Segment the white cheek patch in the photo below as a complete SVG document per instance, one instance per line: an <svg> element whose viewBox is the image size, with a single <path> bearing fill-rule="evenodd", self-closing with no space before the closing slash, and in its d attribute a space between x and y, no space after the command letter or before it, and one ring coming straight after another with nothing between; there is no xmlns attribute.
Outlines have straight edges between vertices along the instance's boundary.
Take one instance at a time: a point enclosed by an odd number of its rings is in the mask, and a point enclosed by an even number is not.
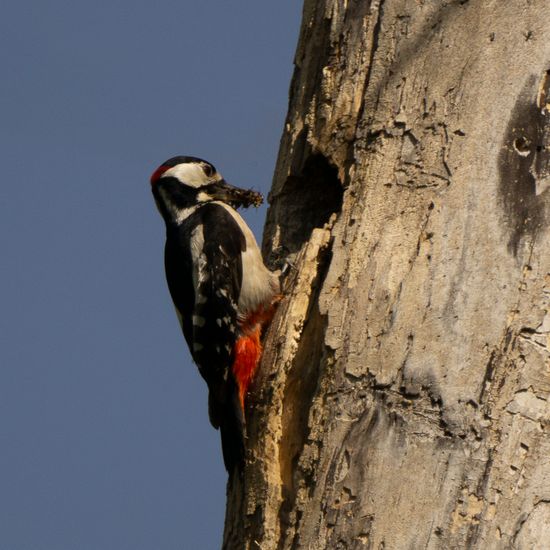
<svg viewBox="0 0 550 550"><path fill-rule="evenodd" d="M183 163L185 164L180 164L168 169L162 174L161 178L168 177L173 177L185 184L194 188L198 188L208 183L209 179L204 173L202 166L196 163Z"/></svg>

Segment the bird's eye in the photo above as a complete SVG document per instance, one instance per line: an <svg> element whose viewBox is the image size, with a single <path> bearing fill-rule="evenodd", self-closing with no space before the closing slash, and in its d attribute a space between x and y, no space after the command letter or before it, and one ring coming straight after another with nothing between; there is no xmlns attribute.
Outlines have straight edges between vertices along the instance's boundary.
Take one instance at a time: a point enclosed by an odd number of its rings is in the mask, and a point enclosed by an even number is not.
<svg viewBox="0 0 550 550"><path fill-rule="evenodd" d="M202 166L204 173L207 177L210 177L214 175L215 170L212 165L207 164L202 165Z"/></svg>

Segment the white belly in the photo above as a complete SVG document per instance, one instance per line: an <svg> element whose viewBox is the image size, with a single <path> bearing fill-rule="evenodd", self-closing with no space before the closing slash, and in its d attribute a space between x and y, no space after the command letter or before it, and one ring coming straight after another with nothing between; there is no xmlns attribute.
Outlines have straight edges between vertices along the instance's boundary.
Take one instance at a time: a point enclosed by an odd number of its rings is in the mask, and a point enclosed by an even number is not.
<svg viewBox="0 0 550 550"><path fill-rule="evenodd" d="M242 319L246 318L248 314L255 312L262 306L266 307L272 302L273 298L279 291L279 287L278 278L265 267L262 256L254 236L252 232L238 212L226 204L216 201L228 211L238 224L245 237L246 243L246 249L242 255L242 260L243 274L241 290L238 301L239 315Z"/></svg>

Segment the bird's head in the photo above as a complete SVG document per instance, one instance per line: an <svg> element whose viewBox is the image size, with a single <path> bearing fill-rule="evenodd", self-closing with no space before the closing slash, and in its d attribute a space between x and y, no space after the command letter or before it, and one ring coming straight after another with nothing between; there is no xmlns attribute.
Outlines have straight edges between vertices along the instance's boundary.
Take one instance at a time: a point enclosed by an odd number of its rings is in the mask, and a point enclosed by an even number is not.
<svg viewBox="0 0 550 550"><path fill-rule="evenodd" d="M235 208L241 207L258 206L264 201L261 194L255 191L242 189L228 184L212 164L199 158L186 156L176 156L164 162L153 173L150 179L153 193L157 202L167 203L170 208L188 208L202 203L214 201L221 201Z"/></svg>

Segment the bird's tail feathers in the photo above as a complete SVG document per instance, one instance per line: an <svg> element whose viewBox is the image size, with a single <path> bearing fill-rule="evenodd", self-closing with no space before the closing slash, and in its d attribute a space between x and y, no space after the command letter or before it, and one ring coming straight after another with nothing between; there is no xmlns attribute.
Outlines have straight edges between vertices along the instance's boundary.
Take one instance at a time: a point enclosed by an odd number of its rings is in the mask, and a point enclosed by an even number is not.
<svg viewBox="0 0 550 550"><path fill-rule="evenodd" d="M230 475L236 468L240 471L244 469L245 455L245 447L246 429L244 416L244 412L241 406L238 389L235 387L232 393L232 397L224 406L225 409L219 418L219 426L221 434L221 440L223 456L225 467Z"/></svg>

